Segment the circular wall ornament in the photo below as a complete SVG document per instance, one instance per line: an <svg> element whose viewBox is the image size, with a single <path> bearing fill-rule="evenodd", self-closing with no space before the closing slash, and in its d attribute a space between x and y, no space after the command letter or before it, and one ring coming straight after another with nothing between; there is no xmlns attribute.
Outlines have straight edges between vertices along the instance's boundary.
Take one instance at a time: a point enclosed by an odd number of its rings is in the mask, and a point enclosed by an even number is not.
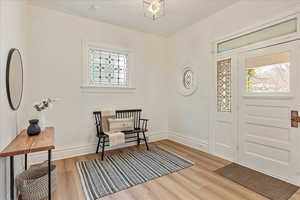
<svg viewBox="0 0 300 200"><path fill-rule="evenodd" d="M183 96L187 96L191 95L196 91L198 87L197 76L196 70L192 67L185 67L187 66L183 67L179 74L179 82L178 80L179 86L179 93L183 95Z"/></svg>

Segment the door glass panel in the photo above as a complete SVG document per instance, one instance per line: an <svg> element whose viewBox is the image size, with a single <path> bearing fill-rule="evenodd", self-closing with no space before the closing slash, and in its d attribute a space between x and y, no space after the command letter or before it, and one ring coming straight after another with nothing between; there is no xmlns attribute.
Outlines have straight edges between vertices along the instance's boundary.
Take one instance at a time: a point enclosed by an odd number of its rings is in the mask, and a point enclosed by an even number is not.
<svg viewBox="0 0 300 200"><path fill-rule="evenodd" d="M245 68L246 74L246 91L250 93L285 93L290 92L290 57L289 53L280 53L261 57L251 58L246 60L246 70Z"/></svg>

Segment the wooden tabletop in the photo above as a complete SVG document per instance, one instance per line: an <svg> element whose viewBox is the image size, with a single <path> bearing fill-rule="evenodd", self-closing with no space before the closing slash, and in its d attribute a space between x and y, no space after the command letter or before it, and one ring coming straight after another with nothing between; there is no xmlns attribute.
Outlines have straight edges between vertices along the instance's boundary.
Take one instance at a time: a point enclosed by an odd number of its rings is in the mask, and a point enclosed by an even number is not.
<svg viewBox="0 0 300 200"><path fill-rule="evenodd" d="M55 148L54 143L54 129L53 127L49 127L39 134L40 135L34 136L29 136L27 135L27 131L25 128L0 154L0 157L14 156L16 155L25 154L42 151L54 149Z"/></svg>

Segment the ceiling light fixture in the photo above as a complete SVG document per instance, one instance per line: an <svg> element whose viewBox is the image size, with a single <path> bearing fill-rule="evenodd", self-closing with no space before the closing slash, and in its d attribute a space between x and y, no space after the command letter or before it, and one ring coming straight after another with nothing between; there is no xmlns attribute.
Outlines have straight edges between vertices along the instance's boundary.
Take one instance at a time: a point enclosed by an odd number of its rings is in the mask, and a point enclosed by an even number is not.
<svg viewBox="0 0 300 200"><path fill-rule="evenodd" d="M165 15L165 0L143 0L143 4L144 14L145 17L149 17L154 20L155 20Z"/></svg>

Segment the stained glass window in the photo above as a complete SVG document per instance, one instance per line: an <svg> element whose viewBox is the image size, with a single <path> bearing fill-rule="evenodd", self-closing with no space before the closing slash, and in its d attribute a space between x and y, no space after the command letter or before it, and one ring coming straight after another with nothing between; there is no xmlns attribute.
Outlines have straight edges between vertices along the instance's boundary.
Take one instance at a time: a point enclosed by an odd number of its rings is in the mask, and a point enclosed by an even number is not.
<svg viewBox="0 0 300 200"><path fill-rule="evenodd" d="M231 59L226 59L217 62L217 111L220 112L231 112Z"/></svg>
<svg viewBox="0 0 300 200"><path fill-rule="evenodd" d="M89 48L89 75L90 85L93 85L107 87L128 87L128 77L127 54L111 52L97 49L93 48Z"/></svg>

